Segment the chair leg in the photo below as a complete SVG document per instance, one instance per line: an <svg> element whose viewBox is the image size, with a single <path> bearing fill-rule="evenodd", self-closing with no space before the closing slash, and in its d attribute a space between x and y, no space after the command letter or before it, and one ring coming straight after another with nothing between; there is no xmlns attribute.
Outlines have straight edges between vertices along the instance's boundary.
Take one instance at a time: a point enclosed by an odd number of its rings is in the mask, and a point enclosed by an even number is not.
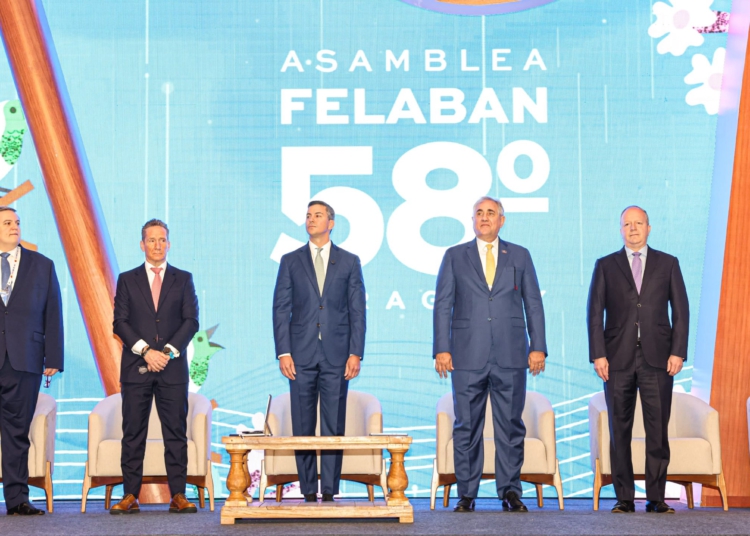
<svg viewBox="0 0 750 536"><path fill-rule="evenodd" d="M369 503L374 501L374 486L370 484L366 484L367 488L368 499Z"/></svg>
<svg viewBox="0 0 750 536"><path fill-rule="evenodd" d="M105 495L105 509L109 510L111 506L111 498L114 485L108 485L106 486Z"/></svg>
<svg viewBox="0 0 750 536"><path fill-rule="evenodd" d="M595 462L594 482L593 489L593 510L598 512L599 508L599 499L600 491L602 486L601 469L600 460L597 458Z"/></svg>
<svg viewBox="0 0 750 536"><path fill-rule="evenodd" d="M382 463L380 481L380 485L383 492L383 496L384 500L387 499L388 495L387 477L386 462L383 458Z"/></svg>
<svg viewBox="0 0 750 536"><path fill-rule="evenodd" d="M85 473L83 481L82 498L81 509L81 513L86 513L87 495L91 488L91 478L89 474L88 460L85 465Z"/></svg>
<svg viewBox="0 0 750 536"><path fill-rule="evenodd" d="M259 501L261 504L264 500L265 493L268 486L268 480L267 475L265 471L265 458L261 462L261 473L259 481Z"/></svg>
<svg viewBox="0 0 750 536"><path fill-rule="evenodd" d="M205 508L205 489L201 486L197 486L199 503L200 508L203 509Z"/></svg>
<svg viewBox="0 0 750 536"><path fill-rule="evenodd" d="M452 485L448 484L443 487L443 506L447 508L449 506L450 496L450 492Z"/></svg>
<svg viewBox="0 0 750 536"><path fill-rule="evenodd" d="M283 484L279 484L277 485L276 486L276 502L279 503L282 501L283 488Z"/></svg>
<svg viewBox="0 0 750 536"><path fill-rule="evenodd" d="M435 510L436 496L438 484L437 459L433 459L433 471L430 489L430 509Z"/></svg>
<svg viewBox="0 0 750 536"><path fill-rule="evenodd" d="M44 488L46 499L47 512L51 513L54 511L53 498L53 487L51 473L51 462L47 460L44 482Z"/></svg>
<svg viewBox="0 0 750 536"><path fill-rule="evenodd" d="M215 511L214 510L214 485L212 473L212 464L210 460L208 462L208 468L206 478L206 488L208 493L209 499L209 507L211 512Z"/></svg>
<svg viewBox="0 0 750 536"><path fill-rule="evenodd" d="M536 491L537 497L537 503L539 508L543 508L543 486L540 484L535 484Z"/></svg>
<svg viewBox="0 0 750 536"><path fill-rule="evenodd" d="M689 509L694 509L693 482L686 482L684 484L687 503Z"/></svg>
<svg viewBox="0 0 750 536"><path fill-rule="evenodd" d="M555 489L556 489L558 497L559 510L564 510L564 500L562 484L559 468L559 463L557 459L555 460L556 466L556 472L553 479Z"/></svg>
<svg viewBox="0 0 750 536"><path fill-rule="evenodd" d="M718 476L718 485L719 491L722 501L724 511L728 511L728 503L727 490L725 481L723 473L723 466L720 473Z"/></svg>

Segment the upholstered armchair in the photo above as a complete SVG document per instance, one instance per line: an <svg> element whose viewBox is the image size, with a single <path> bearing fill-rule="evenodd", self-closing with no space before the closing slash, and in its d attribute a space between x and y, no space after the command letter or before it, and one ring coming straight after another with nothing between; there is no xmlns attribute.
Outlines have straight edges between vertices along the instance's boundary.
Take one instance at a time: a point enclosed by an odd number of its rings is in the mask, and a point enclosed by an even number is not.
<svg viewBox="0 0 750 536"><path fill-rule="evenodd" d="M56 402L52 396L39 392L35 413L31 424L29 436L31 442L28 459L29 471L28 485L40 488L45 491L47 512L54 512L52 475L54 468L55 438L57 409ZM0 482L2 482L2 469L0 464ZM0 450L0 462L3 454Z"/></svg>
<svg viewBox="0 0 750 536"><path fill-rule="evenodd" d="M722 499L724 511L728 509L726 487L722 467L718 412L697 397L674 391L668 432L670 449L670 461L666 480L684 485L689 509L694 507L692 483L699 483L719 491ZM591 466L594 473L594 510L598 510L601 487L611 483L610 439L607 407L603 391L589 400L589 415ZM640 394L638 394L636 405L631 447L635 480L645 480L645 435Z"/></svg>
<svg viewBox="0 0 750 536"><path fill-rule="evenodd" d="M88 426L88 457L83 485L81 511L85 513L88 492L95 487L106 486L105 499L105 508L110 509L112 488L123 482L120 464L122 445L122 399L120 393L108 397L98 403L89 415ZM210 455L212 408L210 401L204 396L196 393L189 393L187 423L188 453L187 483L198 487L200 507L205 508L205 491L208 491L210 510L214 511L214 493ZM161 424L155 405L152 406L149 422L146 448L143 468L143 483L163 482L167 481Z"/></svg>
<svg viewBox="0 0 750 536"><path fill-rule="evenodd" d="M385 497L387 490L385 463L381 450L344 450L342 464L342 479L366 484L370 501L374 500L374 486L380 486ZM348 390L345 436L367 436L371 433L382 433L383 425L381 404L375 396L367 393ZM297 467L293 450L287 451L276 450L266 452L261 465L261 473L259 497L262 502L267 486L276 485L276 501L281 502L284 485L298 480ZM272 398L268 419L269 428L274 436L292 436L291 408L289 392ZM318 408L318 423L315 434L320 435L320 417ZM320 471L320 460L318 456L318 471Z"/></svg>
<svg viewBox="0 0 750 536"><path fill-rule="evenodd" d="M559 509L564 510L563 492L556 453L555 419L553 410L548 400L541 394L527 391L525 405L522 417L526 428L526 437L524 441L524 463L521 470L521 480L535 485L537 493L537 502L539 507L543 507L542 485L546 484L554 486L557 492ZM443 486L443 506L448 507L451 487L456 481L453 452L453 427L455 419L451 392L440 398L437 407L436 436L436 457L434 463L430 500L430 507L434 510L438 486ZM491 403L488 397L484 429L484 452L483 479L494 479L495 475L494 459L495 453Z"/></svg>

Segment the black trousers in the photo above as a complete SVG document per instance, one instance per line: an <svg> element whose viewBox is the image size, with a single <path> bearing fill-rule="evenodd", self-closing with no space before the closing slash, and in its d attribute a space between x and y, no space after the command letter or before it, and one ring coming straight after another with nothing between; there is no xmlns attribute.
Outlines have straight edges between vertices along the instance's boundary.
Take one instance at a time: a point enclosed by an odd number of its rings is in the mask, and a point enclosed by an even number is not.
<svg viewBox="0 0 750 536"><path fill-rule="evenodd" d="M28 458L30 446L29 433L37 403L42 375L13 369L6 354L0 368L0 448L2 452L2 474L4 498L8 509L29 501L28 474Z"/></svg>
<svg viewBox="0 0 750 536"><path fill-rule="evenodd" d="M609 371L609 382L603 382L608 412L610 432L610 448L612 479L617 499L632 501L635 496L635 490L631 446L633 424L638 390L640 392L645 432L646 454L645 471L647 499L651 501L663 501L665 496L666 479L670 456L668 437L668 425L671 411L672 393L674 378L667 373L666 369L655 368L649 365L644 358L642 350L638 345L635 361L628 370Z"/></svg>
<svg viewBox="0 0 750 536"><path fill-rule="evenodd" d="M165 451L165 463L171 496L185 492L186 485L188 457L187 440L188 384L166 384L159 373L149 373L150 378L144 383L122 383L122 396L123 434L121 460L124 494L132 494L138 498L142 483L143 465L148 429L148 425L153 399L155 402L161 425Z"/></svg>
<svg viewBox="0 0 750 536"><path fill-rule="evenodd" d="M314 436L316 431L318 401L320 401L320 413L321 419L320 436L343 436L345 432L348 381L344 379L345 373L345 365L335 366L328 362L323 351L322 344L319 339L315 356L311 362L303 366L295 365L296 379L290 382L290 398L292 414L293 436ZM323 450L321 454L321 493L339 494L339 487L343 455L342 450ZM318 479L316 451L299 450L295 452L301 491L304 494L318 493Z"/></svg>

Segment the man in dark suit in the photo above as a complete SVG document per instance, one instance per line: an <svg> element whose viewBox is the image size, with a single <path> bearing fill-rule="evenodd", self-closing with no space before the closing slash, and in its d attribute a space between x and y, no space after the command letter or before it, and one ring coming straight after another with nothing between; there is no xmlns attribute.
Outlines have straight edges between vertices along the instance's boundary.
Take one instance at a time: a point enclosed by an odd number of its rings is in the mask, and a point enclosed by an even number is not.
<svg viewBox="0 0 750 536"><path fill-rule="evenodd" d="M687 293L677 258L648 247L647 240L651 229L647 213L638 206L630 206L621 213L620 228L625 248L597 260L591 283L588 302L588 330L590 359L598 375L603 381L609 419L612 478L617 500L612 513L634 512L635 491L631 449L632 430L637 394L640 390L646 436L646 512L675 513L664 501L667 471L670 457L668 434L674 376L679 373L687 356L689 309ZM668 314L671 306L671 326Z"/></svg>
<svg viewBox="0 0 750 536"><path fill-rule="evenodd" d="M64 355L62 310L60 289L53 262L45 256L21 246L20 220L14 208L2 206L0 210L0 263L1 267L0 302L0 414L0 448L2 452L2 473L3 491L8 515L41 515L45 512L29 504L28 472L29 433L37 402L42 376L50 377L63 370Z"/></svg>
<svg viewBox="0 0 750 536"><path fill-rule="evenodd" d="M124 492L124 498L110 510L111 514L139 513L138 497L141 487L149 417L154 399L161 424L165 450L165 462L172 501L168 511L176 513L196 513L197 507L185 498L188 456L187 451L187 423L189 374L186 353L187 347L198 328L198 302L191 274L166 263L170 247L168 227L163 221L152 219L143 226L140 246L146 257L145 264L121 274L118 279L115 299L114 332L123 342L121 369L123 432L121 462Z"/></svg>
<svg viewBox="0 0 750 536"><path fill-rule="evenodd" d="M531 256L525 248L499 239L498 234L505 221L502 204L496 198L484 197L475 203L473 220L476 239L446 250L438 276L434 308L434 355L436 372L445 379L451 373L456 421L454 425L454 463L460 500L454 511L473 512L484 461L483 433L487 396L491 398L494 431L496 487L505 511L526 512L527 508L520 499L522 492L520 476L524 453L525 428L522 417L525 400L527 368L535 376L544 370L546 354L545 323L541 294Z"/></svg>
<svg viewBox="0 0 750 536"><path fill-rule="evenodd" d="M298 436L315 436L318 400L320 404L321 436L344 436L348 382L359 374L360 364L364 351L366 324L366 307L365 290L360 262L358 257L334 245L329 238L334 225L335 213L331 206L321 201L311 201L308 206L306 226L310 241L301 248L282 257L275 286L273 306L273 322L276 353L282 374L290 380L293 435ZM343 451L322 451L321 456L321 483L322 501L329 502L338 494ZM301 490L307 502L317 501L318 479L315 451L296 451L296 459Z"/></svg>

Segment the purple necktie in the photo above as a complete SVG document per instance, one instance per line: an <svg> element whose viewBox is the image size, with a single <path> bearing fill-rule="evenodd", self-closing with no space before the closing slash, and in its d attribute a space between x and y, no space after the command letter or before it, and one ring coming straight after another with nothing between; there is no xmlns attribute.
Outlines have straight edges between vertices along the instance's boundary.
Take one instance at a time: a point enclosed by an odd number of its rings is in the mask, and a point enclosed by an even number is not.
<svg viewBox="0 0 750 536"><path fill-rule="evenodd" d="M633 277L635 282L638 295L641 291L642 281L642 262L640 258L641 254L640 252L633 252L633 258L631 268Z"/></svg>

